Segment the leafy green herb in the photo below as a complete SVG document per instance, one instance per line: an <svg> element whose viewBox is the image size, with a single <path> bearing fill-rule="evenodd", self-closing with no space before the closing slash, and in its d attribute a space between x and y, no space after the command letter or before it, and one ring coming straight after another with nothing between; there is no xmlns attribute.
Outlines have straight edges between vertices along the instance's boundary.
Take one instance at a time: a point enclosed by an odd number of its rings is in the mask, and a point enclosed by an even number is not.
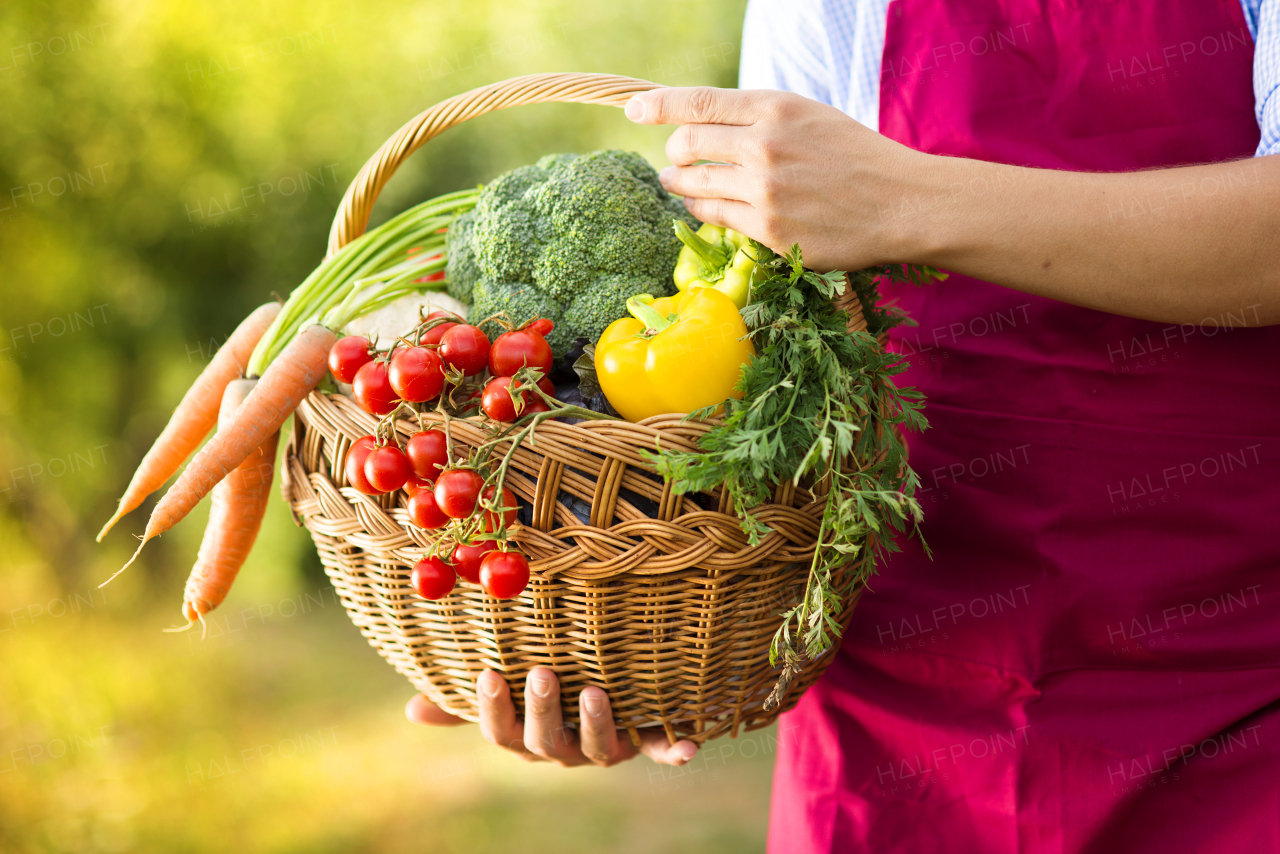
<svg viewBox="0 0 1280 854"><path fill-rule="evenodd" d="M777 483L789 480L829 496L822 516L818 541L802 601L787 612L770 648L771 664L783 663L783 674L765 709L774 708L806 659L813 660L829 650L842 631L837 619L846 598L874 571L874 559L898 550L893 534L910 528L916 536L923 513L914 495L920 481L908 465L899 429L924 430L923 397L913 389L898 389L892 378L906 369L897 355L883 352L874 335L909 320L891 308L879 307L878 283L887 280L922 284L942 277L933 268L886 264L847 276L861 302L869 331L848 333L848 314L832 304L846 286L846 273L820 274L804 269L798 245L784 257L753 241L759 262L748 306L742 311L757 354L744 368L738 387L744 398L726 402L723 421L700 439L701 452L661 452L653 456L659 472L681 493L726 486L749 542L757 545L770 529L749 511L770 500ZM852 560L858 567L838 586L834 572ZM710 416L713 407L691 414L694 418ZM862 555L869 545L876 554Z"/></svg>
<svg viewBox="0 0 1280 854"><path fill-rule="evenodd" d="M579 390L581 397L585 400L589 400L602 393L595 367L594 352L594 345L589 343L584 346L583 353L573 363L572 368L579 378Z"/></svg>

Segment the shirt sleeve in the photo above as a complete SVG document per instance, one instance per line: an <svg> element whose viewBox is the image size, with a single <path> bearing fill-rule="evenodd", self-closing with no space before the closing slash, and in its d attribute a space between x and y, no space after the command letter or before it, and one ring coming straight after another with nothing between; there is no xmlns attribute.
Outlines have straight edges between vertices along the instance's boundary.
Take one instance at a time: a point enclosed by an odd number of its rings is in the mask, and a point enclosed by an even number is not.
<svg viewBox="0 0 1280 854"><path fill-rule="evenodd" d="M821 3L811 0L749 0L745 15L739 73L739 89L770 89L790 91L821 102L835 105L830 69L830 46L826 38L826 27L821 15Z"/></svg>
<svg viewBox="0 0 1280 854"><path fill-rule="evenodd" d="M1258 156L1280 153L1280 0L1260 0L1255 18L1257 26L1253 72L1256 116L1261 132L1261 140L1256 152Z"/></svg>

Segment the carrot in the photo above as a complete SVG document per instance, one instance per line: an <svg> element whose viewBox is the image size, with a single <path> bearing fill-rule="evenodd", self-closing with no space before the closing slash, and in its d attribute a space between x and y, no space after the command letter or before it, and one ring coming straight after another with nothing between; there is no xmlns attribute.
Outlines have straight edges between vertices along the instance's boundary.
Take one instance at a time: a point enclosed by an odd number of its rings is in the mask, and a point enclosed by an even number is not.
<svg viewBox="0 0 1280 854"><path fill-rule="evenodd" d="M211 511L197 559L185 586L183 613L192 623L222 603L253 545L266 509L273 474L279 431L270 436L212 490ZM231 430L236 412L256 384L256 380L243 379L230 382L223 395L218 420L219 432Z"/></svg>
<svg viewBox="0 0 1280 854"><path fill-rule="evenodd" d="M118 508L96 537L99 542L120 518L140 506L146 498L168 480L217 423L223 391L230 381L240 376L259 340L280 311L280 303L272 302L260 307L241 323L215 355L181 400L163 431L140 463L119 503Z"/></svg>
<svg viewBox="0 0 1280 854"><path fill-rule="evenodd" d="M328 353L338 336L324 326L313 324L302 331L267 368L252 392L237 412L229 430L221 430L202 448L152 511L141 542L130 561L99 586L105 585L131 565L147 542L171 528L187 515L193 507L270 436L276 432L301 401L326 376Z"/></svg>

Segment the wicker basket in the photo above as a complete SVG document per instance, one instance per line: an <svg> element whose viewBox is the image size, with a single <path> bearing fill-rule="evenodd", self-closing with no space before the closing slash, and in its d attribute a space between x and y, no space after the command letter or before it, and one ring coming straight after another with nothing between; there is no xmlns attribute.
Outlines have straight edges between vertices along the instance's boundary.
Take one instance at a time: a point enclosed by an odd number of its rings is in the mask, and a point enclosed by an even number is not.
<svg viewBox="0 0 1280 854"><path fill-rule="evenodd" d="M708 426L669 415L631 422L546 423L515 455L506 483L532 511L532 524L519 527L512 538L531 561L533 577L527 591L515 600L497 600L463 582L444 600L429 602L414 594L408 576L432 535L409 524L402 493L370 498L346 484L344 458L354 440L373 431L376 420L343 396L314 393L299 407L284 466L283 490L298 519L310 530L327 573L352 620L373 646L437 705L464 718L477 721L476 677L486 668L504 673L521 714L524 677L535 664L551 667L561 680L565 721L577 721L577 693L589 684L608 691L617 723L637 739L637 727L662 726L669 738L699 741L768 725L822 674L832 655L811 664L791 683L780 707L766 713L762 707L779 674L768 662L768 648L782 613L802 596L825 501L808 490L782 484L758 515L773 530L758 546L749 546L722 490L705 495L675 496L640 455L642 450L692 448ZM363 167L342 199L330 236L330 254L363 233L378 193L404 159L432 137L467 119L507 107L551 101L623 106L632 94L658 87L651 82L609 75L541 74L514 78L455 96L427 110L399 130ZM473 447L488 438L479 419L451 419L452 441ZM846 288L851 331L865 328L858 299ZM404 438L419 428L407 420L396 425ZM857 601L857 594L846 599L843 624ZM590 505L588 525L572 511Z"/></svg>

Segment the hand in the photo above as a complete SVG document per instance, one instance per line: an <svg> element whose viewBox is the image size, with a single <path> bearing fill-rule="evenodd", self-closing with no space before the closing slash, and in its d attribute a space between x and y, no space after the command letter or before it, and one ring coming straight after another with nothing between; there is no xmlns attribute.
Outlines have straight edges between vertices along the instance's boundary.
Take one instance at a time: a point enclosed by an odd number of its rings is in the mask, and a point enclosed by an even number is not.
<svg viewBox="0 0 1280 854"><path fill-rule="evenodd" d="M833 107L794 94L768 90L746 91L705 88L662 88L634 95L626 105L627 117L642 124L681 124L669 139L665 150L674 166L663 169L659 175L666 190L684 196L686 206L697 219L742 231L781 253L797 242L802 248L805 265L818 270L859 269L876 264L904 260L894 232L896 205L909 190L898 176L915 174L929 158L868 129ZM692 165L702 159L725 165Z"/></svg>
<svg viewBox="0 0 1280 854"><path fill-rule="evenodd" d="M606 692L592 685L582 690L579 701L580 723L576 732L562 723L558 679L553 671L545 667L535 667L530 671L525 688L526 719L523 723L517 719L506 681L496 671L484 671L477 680L482 735L493 744L531 761L552 761L566 767L591 764L607 767L631 758L640 753L661 764L684 765L695 753L698 745L685 739L672 746L661 729L641 730L641 746L637 751L627 732L614 727L610 704ZM430 725L455 725L467 722L442 710L422 695L417 695L406 705L406 715L410 721Z"/></svg>

